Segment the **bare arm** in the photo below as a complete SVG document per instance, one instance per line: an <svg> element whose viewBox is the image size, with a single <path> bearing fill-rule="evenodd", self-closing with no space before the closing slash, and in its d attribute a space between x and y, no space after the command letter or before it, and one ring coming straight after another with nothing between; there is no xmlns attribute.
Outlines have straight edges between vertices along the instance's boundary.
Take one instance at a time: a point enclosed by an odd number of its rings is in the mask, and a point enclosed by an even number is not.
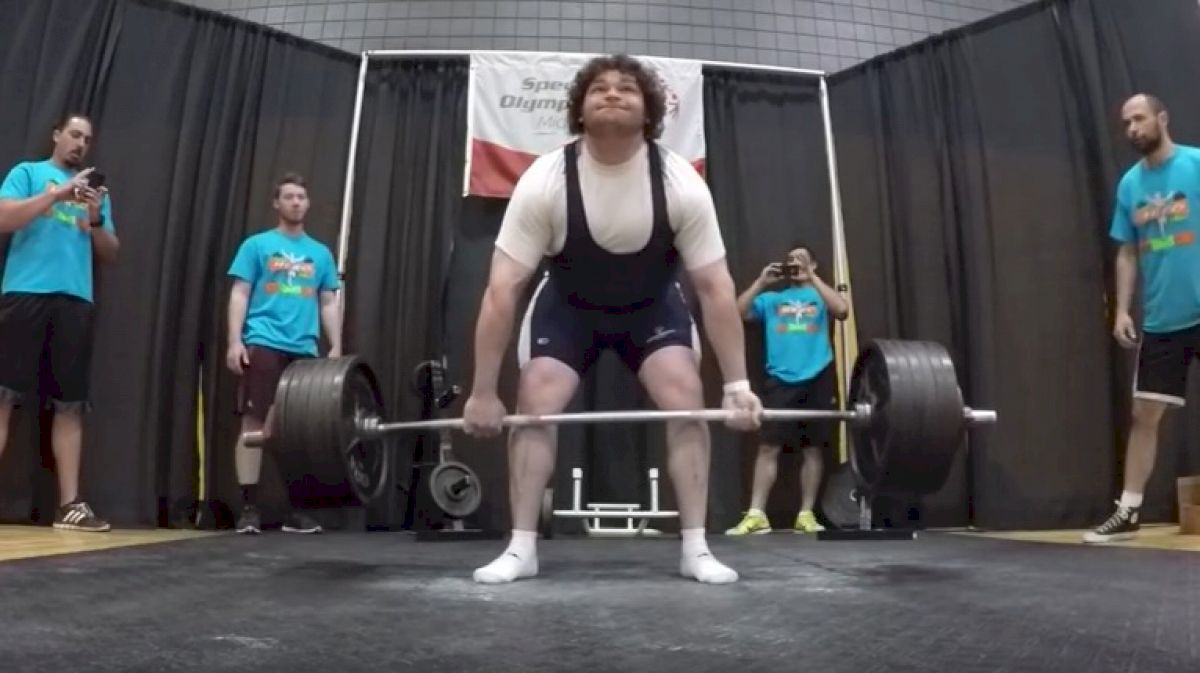
<svg viewBox="0 0 1200 673"><path fill-rule="evenodd" d="M754 299L767 287L767 283L760 277L756 278L753 284L737 297L737 310L742 317L747 320L753 320L755 317L751 309Z"/></svg>
<svg viewBox="0 0 1200 673"><path fill-rule="evenodd" d="M98 259L106 263L112 263L116 261L119 249L119 240L115 234L100 227L92 229L91 236L94 250Z"/></svg>
<svg viewBox="0 0 1200 673"><path fill-rule="evenodd" d="M341 315L338 298L338 293L334 291L321 291L320 296L320 316L323 329L330 344L329 357L338 357L342 356L341 331Z"/></svg>
<svg viewBox="0 0 1200 673"><path fill-rule="evenodd" d="M515 320L516 305L534 271L518 262L497 247L493 255L488 284L483 296L475 333L473 395L487 396L496 394L502 358L510 339Z"/></svg>
<svg viewBox="0 0 1200 673"><path fill-rule="evenodd" d="M1136 282L1138 267L1137 252L1134 244L1124 244L1119 247L1115 262L1116 308L1117 315L1127 314L1129 313Z"/></svg>
<svg viewBox="0 0 1200 673"><path fill-rule="evenodd" d="M248 306L250 291L250 284L243 280L235 279L231 293L228 310L228 344L241 343L245 318Z"/></svg>
<svg viewBox="0 0 1200 673"><path fill-rule="evenodd" d="M56 192L45 192L26 199L8 199L0 200L0 233L11 233L23 228L53 205L59 198Z"/></svg>
<svg viewBox="0 0 1200 673"><path fill-rule="evenodd" d="M827 284L815 273L811 273L810 276L812 284L825 302L831 317L838 320L845 320L849 314L849 303L842 295Z"/></svg>
<svg viewBox="0 0 1200 673"><path fill-rule="evenodd" d="M726 383L747 379L744 345L744 333L733 281L728 270L726 259L722 259L689 271L691 281L701 305L704 328L715 353L724 379Z"/></svg>

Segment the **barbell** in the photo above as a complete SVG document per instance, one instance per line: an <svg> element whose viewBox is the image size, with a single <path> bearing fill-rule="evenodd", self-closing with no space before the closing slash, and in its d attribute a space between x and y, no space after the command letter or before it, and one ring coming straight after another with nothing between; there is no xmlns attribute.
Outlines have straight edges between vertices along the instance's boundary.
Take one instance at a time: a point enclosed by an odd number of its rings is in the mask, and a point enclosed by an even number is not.
<svg viewBox="0 0 1200 673"><path fill-rule="evenodd" d="M863 347L853 367L847 410L763 409L762 422L846 421L851 435L849 463L862 494L901 492L924 495L941 488L971 424L996 422L997 412L965 407L953 362L943 345L927 341L875 340ZM244 433L242 440L246 446L266 448L283 453L319 483L337 487L348 484L363 504L381 496L390 478L390 436L403 432L463 428L461 417L385 423L385 405L374 370L358 355L335 358L296 360L285 369L278 384L269 431ZM722 409L693 410L640 410L504 416L504 427L554 424L659 422L674 420L727 421L735 412ZM452 502L459 513L479 504L478 479L465 465L458 463L452 469L442 470L434 481L437 502Z"/></svg>

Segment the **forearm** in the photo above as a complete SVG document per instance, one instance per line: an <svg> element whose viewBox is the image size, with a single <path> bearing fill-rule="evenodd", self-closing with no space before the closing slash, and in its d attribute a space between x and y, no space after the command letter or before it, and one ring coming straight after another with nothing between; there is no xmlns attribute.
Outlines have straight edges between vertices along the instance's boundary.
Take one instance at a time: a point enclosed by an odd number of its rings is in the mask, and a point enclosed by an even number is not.
<svg viewBox="0 0 1200 673"><path fill-rule="evenodd" d="M703 325L716 357L725 382L739 381L747 378L745 358L742 314L737 314L738 304L734 299L732 283L726 288L718 287L698 293L703 315Z"/></svg>
<svg viewBox="0 0 1200 673"><path fill-rule="evenodd" d="M94 250L98 258L102 261L107 263L111 263L116 261L119 249L119 240L113 233L99 227L93 229L91 233Z"/></svg>
<svg viewBox="0 0 1200 673"><path fill-rule="evenodd" d="M0 233L9 233L14 232L22 228L53 205L56 199L52 192L46 192L30 198L18 200L0 200Z"/></svg>
<svg viewBox="0 0 1200 673"><path fill-rule="evenodd" d="M740 316L746 316L754 299L762 292L765 286L760 278L755 280L753 284L737 297L736 304Z"/></svg>
<svg viewBox="0 0 1200 673"><path fill-rule="evenodd" d="M232 344L241 342L243 333L244 322L248 303L247 298L235 292L231 296L228 311L228 343Z"/></svg>
<svg viewBox="0 0 1200 673"><path fill-rule="evenodd" d="M819 276L813 275L812 280L813 284L826 304L828 308L830 315L837 319L843 319L849 314L849 303L840 293L826 283Z"/></svg>
<svg viewBox="0 0 1200 673"><path fill-rule="evenodd" d="M515 293L489 288L484 293L475 332L473 394L494 394L497 390L502 357L508 345L514 323L516 304Z"/></svg>
<svg viewBox="0 0 1200 673"><path fill-rule="evenodd" d="M323 303L320 311L321 321L325 334L330 346L331 351L336 351L340 353L342 349L341 338L341 314L339 306L339 301L335 300Z"/></svg>
<svg viewBox="0 0 1200 673"><path fill-rule="evenodd" d="M1136 259L1133 255L1122 253L1117 256L1115 267L1116 299L1116 313L1129 313L1135 286L1137 273Z"/></svg>

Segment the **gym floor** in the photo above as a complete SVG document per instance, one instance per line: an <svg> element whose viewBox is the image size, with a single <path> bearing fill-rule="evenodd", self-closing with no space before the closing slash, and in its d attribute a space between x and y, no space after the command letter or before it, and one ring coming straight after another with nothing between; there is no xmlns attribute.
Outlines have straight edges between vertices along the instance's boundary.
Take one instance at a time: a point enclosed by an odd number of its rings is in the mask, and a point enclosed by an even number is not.
<svg viewBox="0 0 1200 673"><path fill-rule="evenodd" d="M540 542L542 577L506 586L480 586L470 581L471 570L494 557L503 541L418 542L401 533L328 533L320 536L202 534L174 535L169 531L131 531L132 546L84 551L90 544L107 545L104 535L61 532L39 527L0 527L5 549L17 538L41 537L47 554L0 562L0 658L4 672L25 671L474 671L773 671L1116 672L1200 671L1200 555L1200 539L1180 536L1168 528L1150 529L1143 538L1171 538L1178 550L1117 546L1100 548L938 532L923 533L916 541L834 542L782 533L737 540L712 536L714 552L742 573L741 583L707 587L677 577L677 539L557 539ZM1079 535L1036 533L1030 539L1069 542Z"/></svg>

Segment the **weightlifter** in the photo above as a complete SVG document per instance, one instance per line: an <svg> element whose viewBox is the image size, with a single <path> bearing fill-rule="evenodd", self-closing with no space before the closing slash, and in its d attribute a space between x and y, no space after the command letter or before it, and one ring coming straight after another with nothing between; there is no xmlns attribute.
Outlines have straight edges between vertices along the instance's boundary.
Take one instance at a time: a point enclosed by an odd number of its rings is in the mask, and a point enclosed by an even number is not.
<svg viewBox="0 0 1200 673"><path fill-rule="evenodd" d="M0 454L6 445L12 408L29 395L37 396L39 379L53 409L52 447L55 460L59 504L52 523L55 528L94 532L110 531L110 524L97 516L79 492L84 416L90 408L89 379L93 317L93 256L105 264L115 261L119 248L110 199L93 168L84 168L93 139L93 124L86 116L70 113L53 126L53 154L43 161L19 163L11 169L0 186L0 233L12 233L0 294ZM42 353L47 367L39 372Z"/></svg>
<svg viewBox="0 0 1200 673"><path fill-rule="evenodd" d="M270 415L277 385L285 368L296 359L318 357L320 326L330 341L329 357L341 356L340 317L336 292L339 286L334 258L328 247L306 234L304 221L310 205L306 184L302 176L289 172L276 183L272 202L278 220L274 228L251 236L242 243L227 274L234 279L228 306L227 367L240 377L237 410L241 417L241 433L262 431ZM236 474L242 491L243 506L235 527L240 534L260 534L262 526L256 498L262 459L262 448L245 446L240 438L235 451ZM322 527L302 510L304 493L299 475L284 474L292 509L281 529L290 533L319 533Z"/></svg>
<svg viewBox="0 0 1200 673"><path fill-rule="evenodd" d="M1200 195L1200 148L1173 143L1168 130L1168 114L1161 100L1141 93L1125 101L1121 114L1126 137L1142 158L1125 172L1118 185L1110 235L1119 245L1115 263L1116 306L1113 335L1123 347L1139 349L1132 405L1132 421L1126 449L1124 487L1113 514L1101 525L1084 535L1084 542L1095 543L1132 539L1140 529L1139 510L1156 458L1159 422L1167 409L1184 406L1189 365L1200 349L1200 232L1200 203L1192 201ZM1143 336L1140 340L1129 309L1140 269L1143 289Z"/></svg>
<svg viewBox="0 0 1200 673"><path fill-rule="evenodd" d="M819 277L815 257L806 245L796 242L787 253L786 263L769 263L748 289L738 297L738 308L746 319L763 322L766 377L763 396L768 408L828 410L836 408L836 375L830 338L829 319L844 320L849 313L848 301ZM812 512L820 484L825 453L830 447L831 425L824 422L769 423L763 430L753 473L750 506L742 520L725 534L735 536L768 533L772 530L765 512L767 499L777 477L779 457L782 447L801 452L803 457L800 475L801 507L793 525L796 532L806 533L823 531Z"/></svg>
<svg viewBox="0 0 1200 673"><path fill-rule="evenodd" d="M550 263L526 310L518 342L520 373L517 412L540 415L561 412L601 349L612 348L637 375L657 407L669 410L704 408L697 332L676 277L682 264L699 299L706 329L725 380L722 407L736 412L729 426L748 431L759 426L762 405L747 381L742 326L712 198L705 182L687 161L654 141L660 136L666 102L655 74L630 56L596 57L579 70L568 93L569 131L582 137L537 159L516 185L499 233L476 328L474 381L464 412L464 430L476 436L497 436L506 410L496 391L500 364L515 322L517 303L544 256ZM536 534L542 495L554 469L557 448L555 427L512 428L509 437L509 483L513 525L511 541L501 556L473 573L477 583L502 583L537 575ZM736 582L738 573L714 559L705 538L710 449L709 428L699 420L667 423L668 467L678 501L682 538L680 574L704 583Z"/></svg>

